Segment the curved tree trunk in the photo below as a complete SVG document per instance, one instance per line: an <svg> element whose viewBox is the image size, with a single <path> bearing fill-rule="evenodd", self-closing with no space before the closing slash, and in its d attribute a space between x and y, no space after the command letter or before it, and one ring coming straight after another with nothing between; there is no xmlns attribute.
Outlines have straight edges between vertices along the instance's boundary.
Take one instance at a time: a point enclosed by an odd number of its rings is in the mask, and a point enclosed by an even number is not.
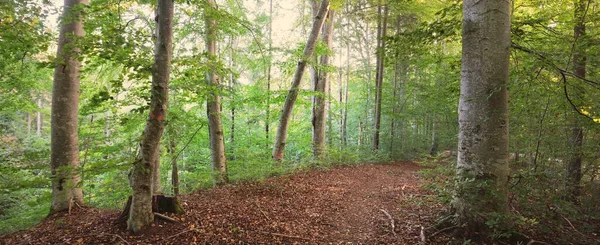
<svg viewBox="0 0 600 245"><path fill-rule="evenodd" d="M88 0L65 0L57 51L57 62L54 73L51 114L51 157L50 161L52 176L52 199L50 211L52 213L70 209L72 202L83 204L83 195L79 184L80 180L79 169L78 130L78 105L80 81L79 73L80 69L79 55L80 50L75 44L77 39L84 35L82 16L80 12L84 5L88 4ZM37 135L41 136L41 113L38 112L38 118ZM40 98L37 104L42 104Z"/></svg>
<svg viewBox="0 0 600 245"><path fill-rule="evenodd" d="M501 215L508 212L507 184L509 171L508 164L509 120L508 113L508 96L510 29L510 1L491 1L465 0L463 4L463 39L461 85L459 109L459 133L457 166L458 184L452 204L457 224L465 225L466 230L474 232L486 232L486 222L491 213Z"/></svg>
<svg viewBox="0 0 600 245"><path fill-rule="evenodd" d="M214 185L223 185L228 183L227 167L226 162L223 129L221 119L221 112L220 107L221 101L219 80L216 73L212 69L206 74L206 78L210 91L207 101L207 111L211 151L211 163L213 170L213 181ZM216 20L212 18L212 15L205 12L206 26L206 48L211 60L216 59L217 55L216 48L216 27L217 29ZM216 8L216 4L214 0L206 0L213 10Z"/></svg>
<svg viewBox="0 0 600 245"><path fill-rule="evenodd" d="M329 9L329 0L322 0L318 13L314 20L311 32L307 41L307 44L304 50L302 58L299 61L293 78L292 85L289 91L284 105L282 111L279 123L272 155L273 159L277 161L281 160L283 158L287 135L287 133L294 105L298 95L298 90L307 64L307 60L311 58L315 48L321 29L322 28Z"/></svg>
<svg viewBox="0 0 600 245"><path fill-rule="evenodd" d="M171 56L172 52L172 41L173 15L174 5L173 1L166 1L158 0L157 23L158 32L157 39L155 46L154 64L152 70L152 78L151 101L149 114L140 147L140 153L137 160L134 162L130 180L133 191L131 207L127 223L128 229L135 233L139 232L153 222L154 215L152 209L152 204L153 184L155 165L158 160L160 142L164 129L164 120L166 119Z"/></svg>

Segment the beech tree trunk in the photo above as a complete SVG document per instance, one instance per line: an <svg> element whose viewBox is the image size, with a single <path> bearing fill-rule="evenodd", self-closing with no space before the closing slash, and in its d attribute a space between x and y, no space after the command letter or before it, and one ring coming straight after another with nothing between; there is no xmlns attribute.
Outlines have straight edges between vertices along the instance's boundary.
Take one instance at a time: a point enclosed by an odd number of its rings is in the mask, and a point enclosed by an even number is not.
<svg viewBox="0 0 600 245"><path fill-rule="evenodd" d="M322 159L325 157L326 147L326 122L328 94L330 85L328 72L323 69L315 68L314 90L316 94L313 98L312 123L313 129L312 139L313 141L313 157L316 159ZM329 11L329 12L326 18L326 23L323 27L321 37L328 49L332 47L334 21L334 11ZM320 66L324 67L330 65L330 59L328 53L320 57L319 62Z"/></svg>
<svg viewBox="0 0 600 245"><path fill-rule="evenodd" d="M42 101L41 97L42 96L38 97L37 102L38 110L36 114L36 136L41 137L41 133L43 122L42 111L41 113L42 105Z"/></svg>
<svg viewBox="0 0 600 245"><path fill-rule="evenodd" d="M60 212L69 209L73 203L83 204L83 194L80 186L78 136L78 105L80 81L80 64L79 60L80 50L75 43L84 35L83 24L83 18L81 13L83 5L89 4L87 0L65 0L58 43L57 56L57 63L55 67L52 96L51 119L51 154L50 161L52 177L52 197L50 213ZM38 120L37 135L41 136L41 113L38 111ZM38 105L41 105L41 98L38 98Z"/></svg>
<svg viewBox="0 0 600 245"><path fill-rule="evenodd" d="M152 78L151 103L145 129L140 146L140 152L132 168L130 179L133 192L131 206L127 223L128 229L134 233L138 233L153 222L154 216L152 209L152 200L154 179L155 165L158 162L160 142L164 129L164 120L166 119L168 95L169 78L171 70L170 67L172 51L172 42L173 20L174 2L158 0L157 19L157 39L155 45L154 64L152 70Z"/></svg>
<svg viewBox="0 0 600 245"><path fill-rule="evenodd" d="M372 147L374 152L375 151L379 150L380 136L381 114L382 91L382 87L384 72L384 59L385 41L384 39L386 35L387 25L387 21L388 9L387 5L383 6L384 10L383 16L381 12L382 7L380 2L378 8L378 23L377 36L378 42L376 57L377 62L376 69L377 67L376 78L376 89L374 117L375 120L374 125L375 127Z"/></svg>
<svg viewBox="0 0 600 245"><path fill-rule="evenodd" d="M584 135L583 134L583 129L578 120L579 115L574 112L570 112L570 122L567 140L568 142L568 150L565 182L566 192L566 199L572 202L577 202L577 199L580 193L580 184L582 176L581 166L582 160L582 148ZM588 1L584 0L575 0L574 21L575 21L574 30L575 48L573 56L573 68L576 75L584 79L586 75L586 52L581 41L585 35L586 31L585 21L584 19Z"/></svg>
<svg viewBox="0 0 600 245"><path fill-rule="evenodd" d="M271 81L272 59L272 35L273 13L273 0L269 0L269 18L270 16L269 25L269 32L268 55L269 58L267 70L267 88L266 108L265 131L265 136L267 148L269 144L270 128L270 121L271 93Z"/></svg>
<svg viewBox="0 0 600 245"><path fill-rule="evenodd" d="M300 59L293 77L292 85L289 91L284 105L282 111L279 123L272 155L274 160L279 161L283 158L288 129L293 110L294 105L298 95L298 91L308 61L312 56L321 30L325 21L327 14L329 11L329 0L322 0L318 13L314 20L312 28L305 48L301 60Z"/></svg>
<svg viewBox="0 0 600 245"><path fill-rule="evenodd" d="M221 90L217 74L211 69L206 73L206 78L210 91L207 101L207 110L211 152L211 163L213 171L213 182L215 186L223 185L228 183L228 178L226 160L225 154L224 137L223 129L221 119L221 112L220 108L221 100L220 92ZM210 6L211 10L206 10L205 14L206 28L206 48L211 60L216 60L217 58L216 46L217 38L216 34L217 28L216 21L212 16L209 11L214 11L216 8L216 4L214 0L207 0L207 2Z"/></svg>
<svg viewBox="0 0 600 245"><path fill-rule="evenodd" d="M509 171L508 162L509 124L508 97L510 31L510 1L494 1L464 0L463 5L463 36L461 88L459 107L459 133L457 167L458 184L454 196L452 206L456 219L456 224L464 225L465 229L470 232L485 233L488 226L485 223L492 213L499 216L508 212L507 184Z"/></svg>

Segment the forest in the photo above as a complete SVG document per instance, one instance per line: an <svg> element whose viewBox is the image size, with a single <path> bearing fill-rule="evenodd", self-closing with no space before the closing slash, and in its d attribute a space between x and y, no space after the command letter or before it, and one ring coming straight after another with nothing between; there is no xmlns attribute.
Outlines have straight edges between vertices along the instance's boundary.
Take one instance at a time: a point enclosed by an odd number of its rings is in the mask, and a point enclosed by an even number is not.
<svg viewBox="0 0 600 245"><path fill-rule="evenodd" d="M600 4L591 0L89 0L0 0L0 244L495 244L600 244L600 55Z"/></svg>

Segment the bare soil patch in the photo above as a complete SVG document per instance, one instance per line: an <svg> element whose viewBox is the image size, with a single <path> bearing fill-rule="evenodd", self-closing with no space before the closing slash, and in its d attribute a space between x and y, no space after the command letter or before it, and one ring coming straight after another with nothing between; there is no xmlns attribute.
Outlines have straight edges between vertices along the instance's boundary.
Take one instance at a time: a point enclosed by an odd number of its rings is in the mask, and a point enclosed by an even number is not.
<svg viewBox="0 0 600 245"><path fill-rule="evenodd" d="M350 166L327 169L316 169L287 176L275 177L258 182L244 183L201 191L180 197L187 214L181 215L169 215L182 222L178 224L157 220L154 225L143 234L131 235L124 225L114 225L113 220L118 217L119 212L85 208L74 208L70 214L57 214L46 219L34 228L0 237L0 244L416 244L420 243L421 227L429 227L433 222L441 207L430 194L420 188L421 181L416 172L420 167L411 162L397 162L389 164ZM428 244L445 243L449 238L440 235L433 238Z"/></svg>

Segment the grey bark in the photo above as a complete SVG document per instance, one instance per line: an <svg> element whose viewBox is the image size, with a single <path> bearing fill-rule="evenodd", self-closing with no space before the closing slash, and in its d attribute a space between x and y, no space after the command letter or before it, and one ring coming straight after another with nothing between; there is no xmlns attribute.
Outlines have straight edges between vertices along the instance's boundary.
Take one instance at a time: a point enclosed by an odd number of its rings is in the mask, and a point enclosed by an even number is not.
<svg viewBox="0 0 600 245"><path fill-rule="evenodd" d="M315 68L314 90L316 94L313 98L312 123L313 127L312 137L313 143L313 157L316 159L322 159L325 157L326 149L326 127L327 103L330 84L328 72L322 69ZM322 34L322 40L328 48L332 48L334 20L334 11L329 11L326 19L326 23L323 27ZM320 57L319 61L320 67L325 67L330 65L330 58L328 54L325 54Z"/></svg>
<svg viewBox="0 0 600 245"><path fill-rule="evenodd" d="M459 108L459 133L457 167L458 182L452 203L452 208L455 214L457 224L464 224L466 230L477 232L485 232L486 227L485 222L491 212L500 215L508 213L507 183L509 171L508 162L509 123L508 118L508 94L510 31L510 1L480 0L465 0L463 4L463 39L461 85Z"/></svg>
<svg viewBox="0 0 600 245"><path fill-rule="evenodd" d="M130 179L133 192L132 195L132 202L127 223L128 229L134 233L138 233L153 222L154 216L152 209L152 195L154 191L153 187L155 175L154 174L156 163L159 156L160 141L163 134L167 110L169 78L171 70L170 67L172 52L172 40L173 20L174 2L158 0L157 21L157 25L158 33L155 45L154 64L152 70L151 104L144 132L140 146L140 152L132 168Z"/></svg>
<svg viewBox="0 0 600 245"><path fill-rule="evenodd" d="M54 71L51 114L51 154L50 161L52 177L52 197L50 213L58 212L70 209L72 203L83 204L83 194L80 186L78 137L78 105L80 81L80 63L78 59L81 49L74 43L84 35L82 11L84 5L88 4L88 0L65 0L58 43L57 56L58 61ZM41 113L38 111L38 120L37 135L41 136ZM41 105L41 98L38 98L38 105Z"/></svg>
<svg viewBox="0 0 600 245"><path fill-rule="evenodd" d="M329 10L329 0L322 0L318 13L314 20L310 35L309 36L302 57L299 61L293 78L292 85L289 91L284 105L282 111L279 123L272 155L273 159L277 161L281 160L283 157L286 141L288 128L296 99L297 99L299 87L307 64L307 60L311 58L315 48L318 37L325 21L325 19Z"/></svg>
<svg viewBox="0 0 600 245"><path fill-rule="evenodd" d="M221 92L219 78L212 68L206 75L206 78L210 91L207 101L207 113L208 117L211 152L211 163L213 171L213 182L215 186L228 184L228 179L226 159L225 155L224 136L221 118L221 112L220 107L221 101L220 90ZM206 30L206 48L211 60L217 59L217 53L216 49L217 35L216 37L217 26L216 21L211 14L205 12ZM216 9L216 4L214 0L206 0L212 9Z"/></svg>
<svg viewBox="0 0 600 245"><path fill-rule="evenodd" d="M567 138L568 144L568 149L565 184L567 201L577 202L577 198L580 194L580 184L582 176L581 166L583 153L582 150L583 140L584 136L583 129L578 119L579 115L574 112L570 113L568 136ZM585 49L582 45L581 39L586 35L586 26L584 21L586 8L587 8L587 0L575 0L574 19L575 23L574 28L574 36L575 42L573 58L573 68L575 73L578 77L585 78L586 74L586 53Z"/></svg>
<svg viewBox="0 0 600 245"><path fill-rule="evenodd" d="M38 110L36 114L36 135L41 138L41 134L43 122L42 111L41 113L42 105L42 101L41 97L42 96L38 97L37 102Z"/></svg>

